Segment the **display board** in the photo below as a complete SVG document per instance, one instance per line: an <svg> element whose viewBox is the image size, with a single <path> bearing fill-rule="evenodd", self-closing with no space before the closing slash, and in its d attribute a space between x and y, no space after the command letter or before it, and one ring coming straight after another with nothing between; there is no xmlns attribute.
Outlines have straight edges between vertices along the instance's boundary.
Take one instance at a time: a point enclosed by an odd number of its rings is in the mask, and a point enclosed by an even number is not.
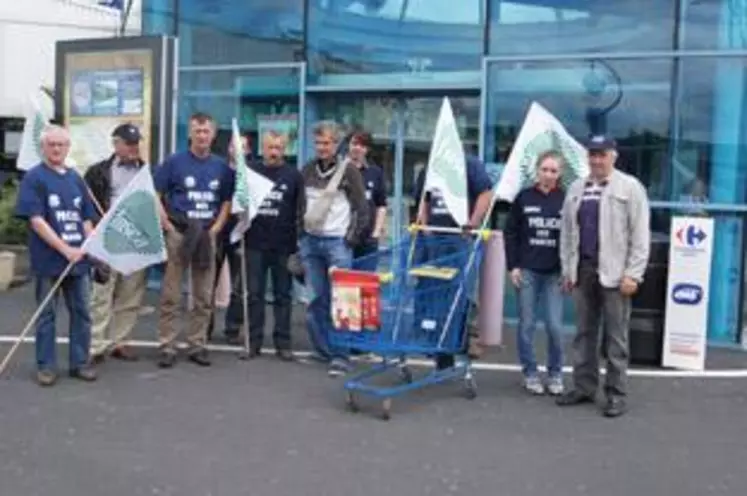
<svg viewBox="0 0 747 496"><path fill-rule="evenodd" d="M120 124L130 123L139 127L142 133L141 156L148 163L160 163L172 150L174 139L174 123L175 111L172 97L176 80L175 43L171 37L125 37L116 38L76 40L58 42L56 58L55 116L71 133L72 145L71 152L73 160L82 169L111 155L111 131Z"/></svg>

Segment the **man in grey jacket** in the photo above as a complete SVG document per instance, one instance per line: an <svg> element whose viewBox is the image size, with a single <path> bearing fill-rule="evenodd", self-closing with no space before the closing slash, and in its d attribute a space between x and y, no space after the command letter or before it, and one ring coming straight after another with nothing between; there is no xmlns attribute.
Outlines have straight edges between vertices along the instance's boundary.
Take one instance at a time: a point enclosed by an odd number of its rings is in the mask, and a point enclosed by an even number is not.
<svg viewBox="0 0 747 496"><path fill-rule="evenodd" d="M577 180L569 189L563 206L560 249L564 287L574 292L577 321L577 333L574 339L573 389L557 400L558 406L570 406L594 402L599 384L599 342L601 337L601 349L607 368L604 390L606 400L602 413L608 417L618 417L626 412L629 325L631 310L631 300L642 280L648 261L650 245L649 206L645 189L636 178L615 169L617 154L615 141L605 136L593 136L588 143L590 174L588 178Z"/></svg>

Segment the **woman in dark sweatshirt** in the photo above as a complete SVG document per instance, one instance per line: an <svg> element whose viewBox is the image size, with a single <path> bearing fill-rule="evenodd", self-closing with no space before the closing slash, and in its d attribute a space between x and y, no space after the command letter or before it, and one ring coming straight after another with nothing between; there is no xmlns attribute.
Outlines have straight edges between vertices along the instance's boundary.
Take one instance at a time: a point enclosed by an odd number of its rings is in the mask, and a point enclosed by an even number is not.
<svg viewBox="0 0 747 496"><path fill-rule="evenodd" d="M564 165L563 155L556 151L547 151L537 159L537 183L521 191L513 202L504 232L507 264L511 280L517 290L519 311L518 341L518 357L522 367L525 389L534 394L545 394L545 385L538 375L533 342L537 310L540 305L544 306L545 326L548 338L548 372L547 391L554 396L563 393L562 370L563 359L562 338L562 320L563 298L561 285L560 244L561 213L565 195L561 189L559 181Z"/></svg>

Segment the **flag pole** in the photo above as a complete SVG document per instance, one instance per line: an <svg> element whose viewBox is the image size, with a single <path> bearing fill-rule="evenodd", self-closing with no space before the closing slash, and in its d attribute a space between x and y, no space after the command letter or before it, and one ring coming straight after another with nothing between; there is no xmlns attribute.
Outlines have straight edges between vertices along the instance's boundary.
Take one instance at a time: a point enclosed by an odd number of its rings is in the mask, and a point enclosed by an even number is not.
<svg viewBox="0 0 747 496"><path fill-rule="evenodd" d="M0 377L3 374L15 353L26 336L36 322L47 305L71 270L75 265L75 263L70 262L62 273L58 278L25 327L15 340L13 345L0 364Z"/></svg>
<svg viewBox="0 0 747 496"><path fill-rule="evenodd" d="M249 319L248 300L249 296L248 292L247 275L246 249L245 236L242 236L240 243L241 253L241 275L242 297L243 325L242 324L244 335L244 348L239 356L240 359L245 360L249 358L250 352Z"/></svg>

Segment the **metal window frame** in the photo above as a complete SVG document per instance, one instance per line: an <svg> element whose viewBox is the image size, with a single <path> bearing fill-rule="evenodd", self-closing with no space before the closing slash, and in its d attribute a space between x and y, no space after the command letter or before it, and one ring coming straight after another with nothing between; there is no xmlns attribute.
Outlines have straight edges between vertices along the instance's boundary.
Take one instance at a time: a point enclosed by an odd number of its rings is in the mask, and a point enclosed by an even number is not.
<svg viewBox="0 0 747 496"><path fill-rule="evenodd" d="M736 58L747 57L747 49L725 51L719 50L676 50L642 51L600 52L585 52L558 54L547 53L543 54L489 55L484 58L487 63L504 62L556 62L592 59L614 60L637 59L649 59L703 57Z"/></svg>
<svg viewBox="0 0 747 496"><path fill-rule="evenodd" d="M180 74L185 73L202 73L235 71L258 72L267 71L288 70L298 72L298 136L299 141L298 146L298 166L300 167L306 160L306 81L307 79L306 62L279 62L277 63L235 64L179 66L177 73L177 79ZM179 94L176 87L174 90L174 104L176 107ZM175 110L174 117L178 117Z"/></svg>

